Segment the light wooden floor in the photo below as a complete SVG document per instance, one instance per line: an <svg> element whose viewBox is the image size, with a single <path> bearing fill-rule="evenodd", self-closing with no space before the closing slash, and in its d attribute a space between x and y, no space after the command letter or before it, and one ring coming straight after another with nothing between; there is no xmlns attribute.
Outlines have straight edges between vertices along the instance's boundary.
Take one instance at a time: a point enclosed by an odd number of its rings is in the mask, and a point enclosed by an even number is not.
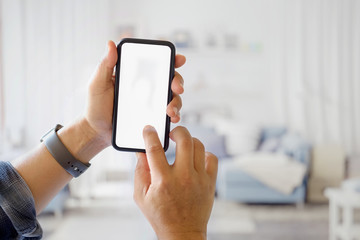
<svg viewBox="0 0 360 240"><path fill-rule="evenodd" d="M328 239L328 205L307 205L302 209L289 205L247 205L224 201L217 199L215 202L211 218L208 227L208 240L215 240L293 240L303 239L312 240L323 240ZM135 204L132 199L132 187L124 185L123 188L127 190L123 196L109 197L100 197L80 203L76 201L69 201L69 205L62 218L56 218L51 214L39 216L39 220L44 230L44 239L54 240L73 239L85 239L89 240L102 239L150 240L157 239L151 228Z"/></svg>

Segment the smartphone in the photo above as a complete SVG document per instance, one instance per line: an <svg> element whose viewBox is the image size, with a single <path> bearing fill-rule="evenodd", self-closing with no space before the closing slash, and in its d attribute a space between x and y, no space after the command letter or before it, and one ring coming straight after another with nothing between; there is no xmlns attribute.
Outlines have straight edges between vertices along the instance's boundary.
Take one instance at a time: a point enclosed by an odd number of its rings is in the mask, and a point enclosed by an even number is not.
<svg viewBox="0 0 360 240"><path fill-rule="evenodd" d="M145 146L142 134L143 128L147 125L152 125L156 130L165 152L168 149L169 141L170 119L166 113L167 106L172 98L171 83L174 76L175 48L171 42L166 41L142 39L126 38L117 45L118 59L116 66L113 118L112 144L115 149L123 151L141 152L145 152Z"/></svg>

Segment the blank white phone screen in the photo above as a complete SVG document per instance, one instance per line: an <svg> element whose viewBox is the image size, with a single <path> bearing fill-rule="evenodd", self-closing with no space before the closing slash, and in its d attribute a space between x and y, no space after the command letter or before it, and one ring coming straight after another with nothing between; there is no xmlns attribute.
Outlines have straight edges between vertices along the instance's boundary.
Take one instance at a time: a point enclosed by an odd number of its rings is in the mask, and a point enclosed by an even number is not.
<svg viewBox="0 0 360 240"><path fill-rule="evenodd" d="M116 145L123 148L130 148L145 149L144 141L142 135L143 128L147 125L151 125L156 129L163 148L164 146L166 124L166 112L168 95L171 59L171 48L164 45L160 45L137 43L123 43L121 50L118 98L116 137Z"/></svg>

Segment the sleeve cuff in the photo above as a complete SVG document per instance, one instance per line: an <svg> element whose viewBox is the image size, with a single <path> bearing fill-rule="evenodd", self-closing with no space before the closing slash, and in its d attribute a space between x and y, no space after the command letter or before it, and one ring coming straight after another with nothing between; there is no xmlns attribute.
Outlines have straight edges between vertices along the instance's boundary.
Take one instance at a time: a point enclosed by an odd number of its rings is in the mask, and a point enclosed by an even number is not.
<svg viewBox="0 0 360 240"><path fill-rule="evenodd" d="M9 162L0 162L0 205L1 207L12 223L18 234L24 238L39 239L42 237L42 231L41 227L36 218L35 203L31 192L26 183L23 179Z"/></svg>

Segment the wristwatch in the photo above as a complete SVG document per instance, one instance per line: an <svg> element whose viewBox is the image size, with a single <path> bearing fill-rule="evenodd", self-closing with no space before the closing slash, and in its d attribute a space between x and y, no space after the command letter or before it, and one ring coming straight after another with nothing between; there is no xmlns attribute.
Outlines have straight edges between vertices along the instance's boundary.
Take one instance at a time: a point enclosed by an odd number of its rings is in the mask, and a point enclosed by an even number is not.
<svg viewBox="0 0 360 240"><path fill-rule="evenodd" d="M57 131L61 129L64 126L58 124L43 136L40 140L40 142L43 142L50 153L59 164L70 174L74 177L78 177L88 169L91 165L90 163L86 164L78 160L72 155L61 141L57 135Z"/></svg>

